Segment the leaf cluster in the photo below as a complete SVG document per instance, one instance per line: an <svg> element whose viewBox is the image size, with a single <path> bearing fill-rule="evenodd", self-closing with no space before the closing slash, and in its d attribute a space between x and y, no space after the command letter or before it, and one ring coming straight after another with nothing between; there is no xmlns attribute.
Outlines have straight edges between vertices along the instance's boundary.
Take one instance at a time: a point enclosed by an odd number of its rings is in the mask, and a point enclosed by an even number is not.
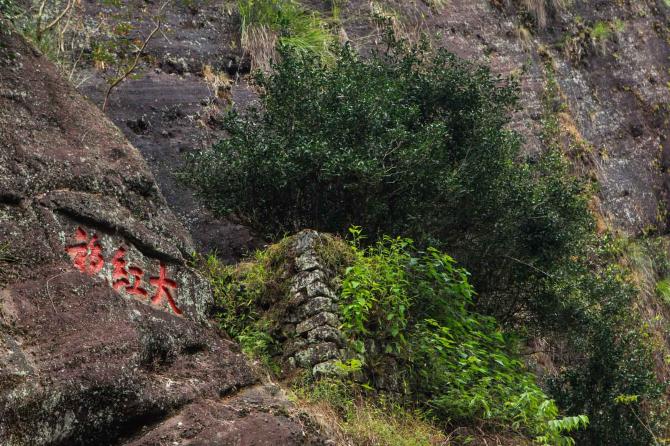
<svg viewBox="0 0 670 446"><path fill-rule="evenodd" d="M494 318L478 314L473 306L474 290L468 281L468 272L456 266L453 258L433 248L419 253L411 240L387 237L367 248L360 248L354 241L355 260L345 273L342 285L341 317L343 328L368 377L401 375L412 403L421 405L437 418L460 426L481 423L500 431L511 431L534 437L542 444L560 445L573 443L572 439L562 434L588 425L588 416L559 418L558 407L537 385L533 376L519 359L515 340L503 333ZM360 228L352 228L355 240L360 239ZM395 370L382 358L392 356ZM374 381L372 387L380 387Z"/></svg>

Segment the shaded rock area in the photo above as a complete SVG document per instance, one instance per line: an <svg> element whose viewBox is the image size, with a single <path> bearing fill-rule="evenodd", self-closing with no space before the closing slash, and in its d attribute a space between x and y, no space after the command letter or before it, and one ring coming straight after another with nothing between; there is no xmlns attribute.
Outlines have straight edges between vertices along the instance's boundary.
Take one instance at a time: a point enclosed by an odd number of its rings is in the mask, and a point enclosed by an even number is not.
<svg viewBox="0 0 670 446"><path fill-rule="evenodd" d="M323 443L318 434L297 416L280 393L261 384L236 345L226 335L208 324L206 318L212 299L207 283L186 263L195 246L184 228L167 206L143 158L118 129L95 106L80 96L50 63L2 21L0 25L0 445L135 444L290 445Z"/></svg>
<svg viewBox="0 0 670 446"><path fill-rule="evenodd" d="M243 390L233 396L223 399L220 403L210 400L203 400L191 405L141 437L130 442L129 445L136 446L163 444L197 445L204 444L213 444L261 446L308 444L313 442L305 432L316 429L308 417L301 417L300 423L288 422L288 415L292 409L277 387L267 386L255 386ZM226 424L226 430L221 429L222 424ZM261 432L263 436L254 434Z"/></svg>
<svg viewBox="0 0 670 446"><path fill-rule="evenodd" d="M234 82L238 75L248 73L249 67L239 47L232 44L237 40L235 22L227 2L198 0L167 2L162 10L160 2L130 1L117 3L88 0L81 3L81 13L86 23L106 25L85 30L88 41L108 42L110 31L121 23L132 27L132 37L145 38L154 26L154 16L160 10L163 24L160 32L150 42L136 72L112 92L106 113L145 158L169 206L188 230L200 252L216 251L220 258L232 262L261 246L262 240L246 227L229 219L215 217L194 195L187 187L177 181L175 174L184 163L184 155L192 151L207 148L224 136L220 126L221 113L234 103L243 109L256 98L245 83ZM112 73L96 68L90 57L82 57L77 66L79 90L100 106Z"/></svg>

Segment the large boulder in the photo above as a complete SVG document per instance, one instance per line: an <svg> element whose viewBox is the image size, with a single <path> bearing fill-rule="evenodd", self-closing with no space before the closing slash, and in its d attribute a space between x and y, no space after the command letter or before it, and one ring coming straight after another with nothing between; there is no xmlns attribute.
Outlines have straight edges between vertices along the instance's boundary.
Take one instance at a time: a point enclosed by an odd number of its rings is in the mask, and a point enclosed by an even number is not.
<svg viewBox="0 0 670 446"><path fill-rule="evenodd" d="M319 438L294 417L284 398L261 385L234 343L207 322L207 310L212 298L208 285L187 263L194 245L166 204L141 156L95 106L80 96L45 58L5 23L0 21L0 445L49 444L169 444L264 444L292 444L319 443Z"/></svg>

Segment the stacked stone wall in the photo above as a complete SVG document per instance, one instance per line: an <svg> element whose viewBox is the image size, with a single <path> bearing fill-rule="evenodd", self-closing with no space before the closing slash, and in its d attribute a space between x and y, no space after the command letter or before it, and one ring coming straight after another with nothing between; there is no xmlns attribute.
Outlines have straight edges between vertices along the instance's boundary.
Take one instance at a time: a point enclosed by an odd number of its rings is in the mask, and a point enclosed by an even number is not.
<svg viewBox="0 0 670 446"><path fill-rule="evenodd" d="M315 374L324 374L332 371L334 362L343 356L343 337L339 329L340 325L337 288L332 285L334 273L325 266L318 253L318 246L322 239L327 236L311 230L305 230L295 236L292 248L295 274L290 278L290 291L288 304L281 323L284 342L282 355L285 364L292 368L301 368L310 370Z"/></svg>

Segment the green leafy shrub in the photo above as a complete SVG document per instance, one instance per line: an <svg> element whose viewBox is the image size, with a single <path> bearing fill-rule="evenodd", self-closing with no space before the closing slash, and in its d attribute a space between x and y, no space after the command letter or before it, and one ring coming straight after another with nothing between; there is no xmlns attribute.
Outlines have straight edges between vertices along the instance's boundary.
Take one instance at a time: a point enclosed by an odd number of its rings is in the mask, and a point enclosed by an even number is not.
<svg viewBox="0 0 670 446"><path fill-rule="evenodd" d="M577 435L581 442L588 444L612 444L643 445L654 444L653 431L660 432L658 423L664 423L659 414L664 386L655 378L651 346L651 338L633 307L639 292L633 284L630 270L620 265L620 245L611 237L606 237L589 246L583 257L564 264L537 286L538 300L546 303L545 315L553 308L561 310L552 318L546 318L545 335L551 333L557 343L563 344L562 373L549 379L549 388L561 407L568 411L586 410L591 420L589 431ZM621 395L639 395L636 401L624 406L616 402Z"/></svg>
<svg viewBox="0 0 670 446"><path fill-rule="evenodd" d="M558 419L558 406L535 384L535 378L515 355L515 342L501 332L494 319L473 312L474 290L468 281L468 272L456 266L452 257L431 248L422 254L416 251L411 240L386 238L365 249L357 248L360 228L352 228L356 258L352 265L346 269L342 286L341 317L344 331L372 379L394 375L405 383L408 396L416 403L424 405L433 415L459 426L477 421L538 437L543 444L572 444L561 432L587 426L588 418L583 416ZM384 357L392 357L391 367Z"/></svg>
<svg viewBox="0 0 670 446"><path fill-rule="evenodd" d="M12 0L0 0L0 13L4 16L9 17L16 12L16 7L17 9L15 2Z"/></svg>
<svg viewBox="0 0 670 446"><path fill-rule="evenodd" d="M201 260L200 270L205 274L211 285L215 300L213 312L219 326L240 343L243 352L252 358L257 359L272 371L276 368L271 358L276 352L278 347L271 335L272 312L267 312L285 293L285 283L280 277L283 271L286 251L286 246L278 243L266 250L258 250L252 259L237 265L225 265L213 255Z"/></svg>

